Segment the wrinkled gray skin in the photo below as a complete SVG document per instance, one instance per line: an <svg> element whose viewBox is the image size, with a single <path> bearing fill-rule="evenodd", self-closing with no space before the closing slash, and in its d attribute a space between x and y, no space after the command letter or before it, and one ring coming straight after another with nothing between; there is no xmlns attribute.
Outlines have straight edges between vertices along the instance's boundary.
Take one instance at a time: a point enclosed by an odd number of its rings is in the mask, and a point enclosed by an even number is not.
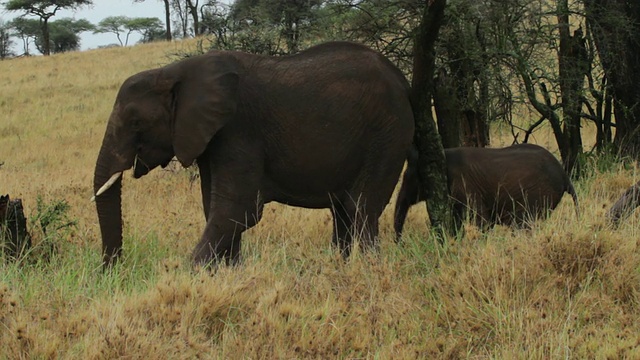
<svg viewBox="0 0 640 360"><path fill-rule="evenodd" d="M118 92L95 167L94 192L101 188L113 174L132 168L134 178L139 178L158 166L166 166L175 155L184 167L197 162L201 177L202 199L206 224L203 234L192 255L195 264L236 263L239 259L242 233L260 220L264 204L273 201L300 207L331 209L334 220L333 241L346 257L349 253L353 234L358 234L365 249L377 248L378 220L393 191L412 141L414 125L409 96L409 85L401 72L383 56L361 45L335 41L317 46L295 55L282 57L266 57L237 52L215 51L134 75L125 81ZM121 178L96 199L103 246L104 262L107 267L120 256L122 244Z"/></svg>
<svg viewBox="0 0 640 360"><path fill-rule="evenodd" d="M454 222L459 229L470 209L472 217L478 226L492 226L496 224L504 224L522 227L527 225L530 220L547 216L549 212L557 206L565 192L571 194L578 216L578 200L573 186L562 166L550 152L539 146L531 144L521 144L499 149L466 147L445 149L449 190L453 205ZM397 241L400 238L408 210L411 206L426 199L420 188L417 170L417 153L413 149L408 157L408 163L396 203L394 225Z"/></svg>

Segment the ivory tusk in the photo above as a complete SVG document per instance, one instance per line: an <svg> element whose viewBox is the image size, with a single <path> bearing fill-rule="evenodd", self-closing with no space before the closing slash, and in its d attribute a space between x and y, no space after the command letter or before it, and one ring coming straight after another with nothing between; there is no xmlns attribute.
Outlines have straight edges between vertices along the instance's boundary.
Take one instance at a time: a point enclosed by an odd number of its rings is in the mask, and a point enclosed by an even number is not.
<svg viewBox="0 0 640 360"><path fill-rule="evenodd" d="M122 175L122 172L117 172L101 187L91 199L92 202L94 202L96 197L99 196L109 189Z"/></svg>

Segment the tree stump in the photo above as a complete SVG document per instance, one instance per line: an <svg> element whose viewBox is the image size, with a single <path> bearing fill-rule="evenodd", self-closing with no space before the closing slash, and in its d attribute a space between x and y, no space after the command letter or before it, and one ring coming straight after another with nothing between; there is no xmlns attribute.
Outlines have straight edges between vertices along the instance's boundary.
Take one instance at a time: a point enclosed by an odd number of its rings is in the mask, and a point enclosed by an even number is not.
<svg viewBox="0 0 640 360"><path fill-rule="evenodd" d="M31 246L31 237L27 230L27 224L21 199L11 200L8 194L0 197L0 244L6 256L15 259L25 254Z"/></svg>

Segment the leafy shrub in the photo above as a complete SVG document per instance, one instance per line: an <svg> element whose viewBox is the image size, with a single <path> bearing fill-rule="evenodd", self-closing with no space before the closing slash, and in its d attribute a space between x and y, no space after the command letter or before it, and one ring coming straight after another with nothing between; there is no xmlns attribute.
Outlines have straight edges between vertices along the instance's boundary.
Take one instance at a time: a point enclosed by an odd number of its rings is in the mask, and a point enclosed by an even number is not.
<svg viewBox="0 0 640 360"><path fill-rule="evenodd" d="M52 255L56 253L61 239L65 238L74 229L77 224L77 220L69 218L70 205L63 199L55 199L47 202L39 194L36 199L36 208L35 213L31 216L29 221L32 234L37 240L33 256L37 258L47 259Z"/></svg>

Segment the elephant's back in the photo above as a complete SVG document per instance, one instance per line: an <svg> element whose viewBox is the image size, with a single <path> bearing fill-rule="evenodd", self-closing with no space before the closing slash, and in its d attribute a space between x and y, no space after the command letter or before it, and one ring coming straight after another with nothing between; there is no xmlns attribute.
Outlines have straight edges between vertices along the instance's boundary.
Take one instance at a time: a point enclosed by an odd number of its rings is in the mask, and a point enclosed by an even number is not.
<svg viewBox="0 0 640 360"><path fill-rule="evenodd" d="M454 171L458 177L462 177L461 182L481 184L482 197L486 198L486 202L506 203L514 200L523 204L523 210L548 206L552 208L558 204L567 188L568 177L559 161L545 148L531 144L521 144L499 149L485 148L459 148L447 149L446 154L448 164L453 164L460 169Z"/></svg>
<svg viewBox="0 0 640 360"><path fill-rule="evenodd" d="M407 81L398 69L378 53L358 44L338 42L320 45L291 56L246 58L254 62L245 67L241 76L237 121L239 127L252 128L252 133L261 141L267 180L279 195L277 201L295 204L310 203L309 198L326 198L326 193L336 193L355 187L359 184L389 178L396 182L407 152L413 140L414 124Z"/></svg>
<svg viewBox="0 0 640 360"><path fill-rule="evenodd" d="M518 144L502 148L490 148L462 147L445 149L445 153L448 162L472 164L476 163L494 167L502 172L508 172L514 168L522 169L531 167L533 171L545 172L562 170L562 166L552 153L544 148L534 144Z"/></svg>

